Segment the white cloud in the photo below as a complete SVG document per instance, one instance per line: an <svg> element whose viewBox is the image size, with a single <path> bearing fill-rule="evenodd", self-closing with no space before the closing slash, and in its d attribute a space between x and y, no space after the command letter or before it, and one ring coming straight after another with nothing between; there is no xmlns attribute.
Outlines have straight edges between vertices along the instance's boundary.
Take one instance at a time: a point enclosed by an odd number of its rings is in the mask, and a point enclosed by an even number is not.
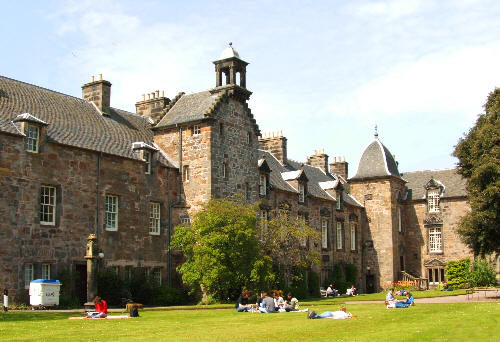
<svg viewBox="0 0 500 342"><path fill-rule="evenodd" d="M379 17L390 21L414 14L422 10L424 6L424 2L420 0L407 0L403 1L397 0L393 0L389 1L372 1L359 5L355 5L351 7L352 11L359 16L364 18Z"/></svg>
<svg viewBox="0 0 500 342"><path fill-rule="evenodd" d="M393 117L417 113L437 114L456 118L473 117L482 111L482 106L487 95L495 86L499 86L500 74L500 67L498 63L500 59L500 44L496 43L485 46L464 48L449 54L427 55L414 62L396 66L387 74L370 82L363 86L340 97L336 97L330 107L331 113L338 116L344 116L369 118L375 115L380 118Z"/></svg>

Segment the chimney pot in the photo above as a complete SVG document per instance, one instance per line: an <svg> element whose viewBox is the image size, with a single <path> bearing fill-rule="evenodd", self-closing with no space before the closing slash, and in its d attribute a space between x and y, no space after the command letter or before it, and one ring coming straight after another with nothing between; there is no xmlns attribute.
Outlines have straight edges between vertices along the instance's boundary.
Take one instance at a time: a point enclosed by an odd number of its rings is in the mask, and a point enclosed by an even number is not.
<svg viewBox="0 0 500 342"><path fill-rule="evenodd" d="M100 73L99 76L99 81L102 81L103 79L102 77L102 73Z"/></svg>
<svg viewBox="0 0 500 342"><path fill-rule="evenodd" d="M94 76L91 76L90 82L94 82Z"/></svg>
<svg viewBox="0 0 500 342"><path fill-rule="evenodd" d="M164 97L164 91L162 89L161 93L161 97Z"/></svg>
<svg viewBox="0 0 500 342"><path fill-rule="evenodd" d="M156 90L156 98L159 98L160 91L158 90Z"/></svg>
<svg viewBox="0 0 500 342"><path fill-rule="evenodd" d="M142 94L142 101L145 101L145 94Z"/></svg>

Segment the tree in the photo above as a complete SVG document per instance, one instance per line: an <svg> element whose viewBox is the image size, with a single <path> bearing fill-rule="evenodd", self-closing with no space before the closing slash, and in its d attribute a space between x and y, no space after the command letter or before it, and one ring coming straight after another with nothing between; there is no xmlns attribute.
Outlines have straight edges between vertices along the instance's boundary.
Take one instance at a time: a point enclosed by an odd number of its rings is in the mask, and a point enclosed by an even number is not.
<svg viewBox="0 0 500 342"><path fill-rule="evenodd" d="M467 181L466 186L468 193L468 199L472 210L462 219L458 231L465 243L473 250L476 255L484 255L494 252L500 252L500 88L491 92L485 105L485 113L479 115L475 125L464 137L459 140L453 155L459 159L458 166L458 171Z"/></svg>
<svg viewBox="0 0 500 342"><path fill-rule="evenodd" d="M294 270L307 268L314 264L319 262L319 253L318 249L320 233L310 227L303 218L291 215L290 211L286 209L278 209L273 211L269 220L261 223L260 245L264 254L269 256L278 267L285 277L286 286L289 286L294 276Z"/></svg>
<svg viewBox="0 0 500 342"><path fill-rule="evenodd" d="M235 297L243 288L247 287L252 283L258 283L264 281L271 276L271 261L267 258L260 256L256 233L257 216L256 211L256 205L251 205L238 198L230 198L226 199L213 199L203 205L203 210L194 215L192 226L175 226L175 233L172 238L171 249L181 249L186 261L177 269L182 275L183 282L191 286L194 291L201 287L205 293L220 301Z"/></svg>

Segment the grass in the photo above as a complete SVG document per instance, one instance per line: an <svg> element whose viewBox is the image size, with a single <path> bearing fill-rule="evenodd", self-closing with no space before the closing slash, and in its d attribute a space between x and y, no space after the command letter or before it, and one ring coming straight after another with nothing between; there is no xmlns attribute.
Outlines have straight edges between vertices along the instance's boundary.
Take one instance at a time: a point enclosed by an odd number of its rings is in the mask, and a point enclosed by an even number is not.
<svg viewBox="0 0 500 342"><path fill-rule="evenodd" d="M233 310L194 310L140 311L141 317L128 320L67 320L69 316L80 315L75 313L41 312L9 312L0 314L0 340L17 341L176 341L274 341L436 341L472 341L491 340L493 336L500 336L500 303L483 303L431 304L419 304L407 309L387 309L381 304L348 304L347 309L358 317L348 320L308 320L305 313L254 314L248 313L237 313ZM328 310L337 310L338 305L308 305L311 309L321 312Z"/></svg>

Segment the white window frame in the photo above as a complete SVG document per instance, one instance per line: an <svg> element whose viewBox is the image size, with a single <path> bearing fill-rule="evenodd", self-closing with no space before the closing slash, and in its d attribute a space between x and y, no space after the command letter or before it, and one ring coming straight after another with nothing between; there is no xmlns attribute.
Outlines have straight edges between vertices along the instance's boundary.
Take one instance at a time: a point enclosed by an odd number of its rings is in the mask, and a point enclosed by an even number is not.
<svg viewBox="0 0 500 342"><path fill-rule="evenodd" d="M28 123L25 123L24 128L24 133L26 137L25 144L25 150L29 152L36 153L40 152L39 151L40 131L40 127L36 125Z"/></svg>
<svg viewBox="0 0 500 342"><path fill-rule="evenodd" d="M321 225L322 243L322 247L323 249L327 249L328 247L328 219L326 218L322 218L321 221Z"/></svg>
<svg viewBox="0 0 500 342"><path fill-rule="evenodd" d="M42 265L42 279L51 279L51 264L45 263L43 264Z"/></svg>
<svg viewBox="0 0 500 342"><path fill-rule="evenodd" d="M145 162L145 174L151 174L151 170L152 152L149 150L143 150L143 159Z"/></svg>
<svg viewBox="0 0 500 342"><path fill-rule="evenodd" d="M429 189L427 192L427 196L428 212L431 213L437 213L440 211L439 204L440 195L440 190L438 189Z"/></svg>
<svg viewBox="0 0 500 342"><path fill-rule="evenodd" d="M429 267L431 268L427 268L427 274L429 282L429 285L439 285L440 282L442 282L446 281L446 276L443 267Z"/></svg>
<svg viewBox="0 0 500 342"><path fill-rule="evenodd" d="M34 265L31 263L27 264L25 264L24 271L24 277L25 285L25 289L29 289L30 283L33 279L34 281Z"/></svg>
<svg viewBox="0 0 500 342"><path fill-rule="evenodd" d="M152 235L160 235L160 222L161 212L160 203L156 202L149 202L149 234Z"/></svg>
<svg viewBox="0 0 500 342"><path fill-rule="evenodd" d="M105 198L105 220L104 220L106 227L105 229L108 231L118 231L118 208L119 200L118 196L114 195L106 195Z"/></svg>
<svg viewBox="0 0 500 342"><path fill-rule="evenodd" d="M341 209L341 194L340 192L336 192L336 209L339 210Z"/></svg>
<svg viewBox="0 0 500 342"><path fill-rule="evenodd" d="M262 173L261 172L259 179L259 194L262 196L266 196L267 192L267 179L266 174Z"/></svg>
<svg viewBox="0 0 500 342"><path fill-rule="evenodd" d="M190 180L190 174L189 165L183 165L183 176L182 174L184 182L188 183Z"/></svg>
<svg viewBox="0 0 500 342"><path fill-rule="evenodd" d="M201 126L199 125L193 125L193 135L197 136L201 134Z"/></svg>
<svg viewBox="0 0 500 342"><path fill-rule="evenodd" d="M305 201L305 188L304 184L300 183L299 182L298 187L299 196L298 199L299 203L304 203Z"/></svg>
<svg viewBox="0 0 500 342"><path fill-rule="evenodd" d="M342 229L342 223L341 221L337 221L336 224L336 244L337 250L342 250L343 248Z"/></svg>
<svg viewBox="0 0 500 342"><path fill-rule="evenodd" d="M355 251L356 249L356 225L355 223L351 223L350 232L350 249L351 251Z"/></svg>
<svg viewBox="0 0 500 342"><path fill-rule="evenodd" d="M442 239L442 227L430 227L429 230L429 252L432 253L442 253L443 246Z"/></svg>
<svg viewBox="0 0 500 342"><path fill-rule="evenodd" d="M56 222L56 199L57 194L56 187L47 185L42 185L40 191L40 209L39 216L41 225L50 225L54 226Z"/></svg>
<svg viewBox="0 0 500 342"><path fill-rule="evenodd" d="M185 225L190 226L191 223L190 218L189 216L183 216L179 219L181 220L181 224Z"/></svg>

